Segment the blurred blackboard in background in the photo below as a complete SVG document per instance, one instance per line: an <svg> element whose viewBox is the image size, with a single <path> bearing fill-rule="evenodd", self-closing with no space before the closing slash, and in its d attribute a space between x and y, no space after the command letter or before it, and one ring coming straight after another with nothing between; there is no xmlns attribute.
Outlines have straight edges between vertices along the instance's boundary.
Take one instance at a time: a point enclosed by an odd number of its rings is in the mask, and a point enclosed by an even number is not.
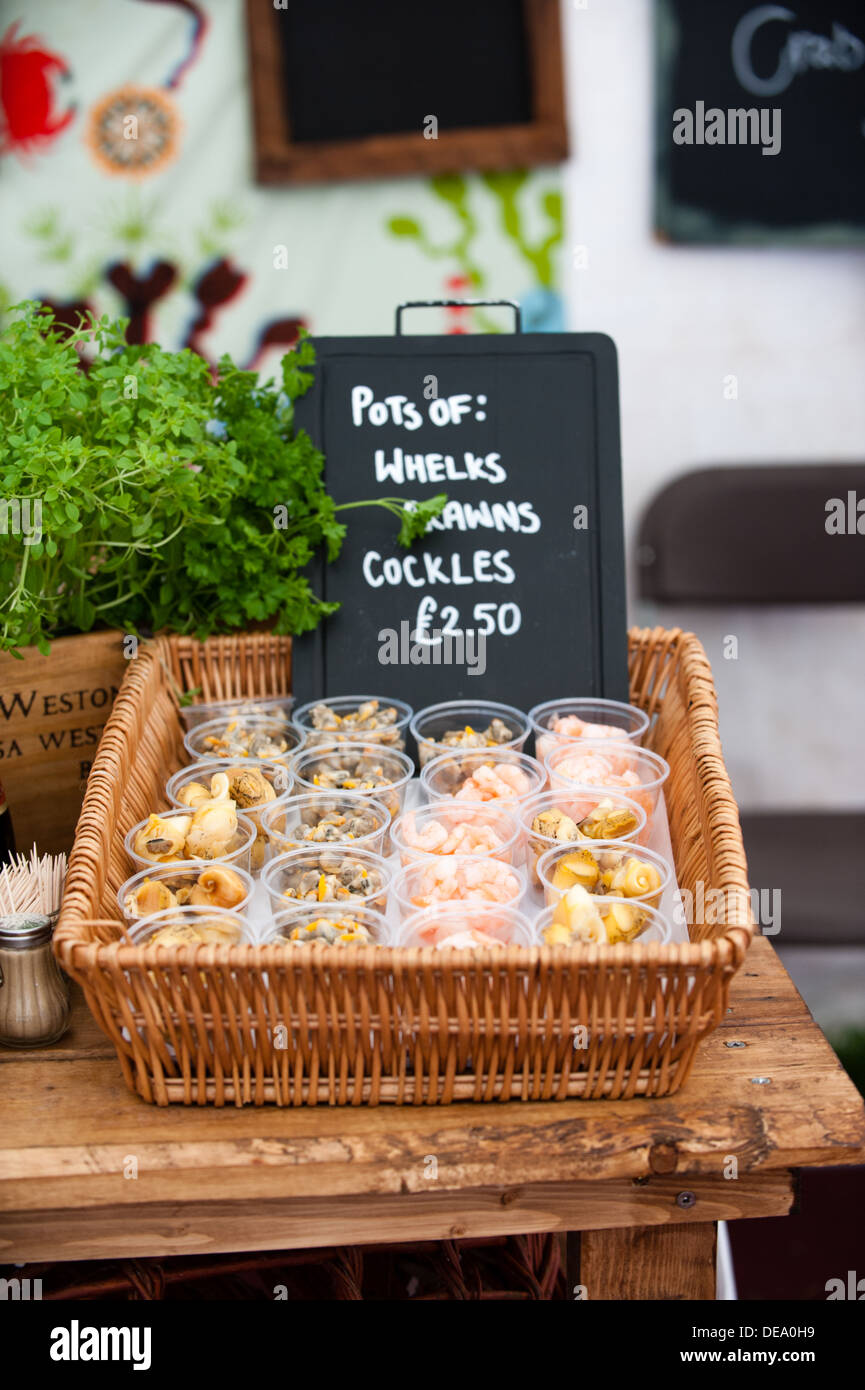
<svg viewBox="0 0 865 1390"><path fill-rule="evenodd" d="M246 0L257 175L261 183L300 183L324 180L524 167L558 161L567 155L559 0L435 0L434 5L398 0L325 0L307 5L298 0Z"/></svg>
<svg viewBox="0 0 865 1390"><path fill-rule="evenodd" d="M789 6L755 4L745 0L656 0L656 231L673 242L750 242L833 245L865 243L865 4L859 0L797 0ZM757 117L733 123L727 113L754 110ZM746 133L758 143L729 143L732 135ZM678 125L680 140L692 133L694 143L675 143L674 130ZM693 130L676 112L693 113ZM761 152L777 141L777 154ZM712 111L723 112L723 122L716 122ZM709 143L720 134L727 143Z"/></svg>

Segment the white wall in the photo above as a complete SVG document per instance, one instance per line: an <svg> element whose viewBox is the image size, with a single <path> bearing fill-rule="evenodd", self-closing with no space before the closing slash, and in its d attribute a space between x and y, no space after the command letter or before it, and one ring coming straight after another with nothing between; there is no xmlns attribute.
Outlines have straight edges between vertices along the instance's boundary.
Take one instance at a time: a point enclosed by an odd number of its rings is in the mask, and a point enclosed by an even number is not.
<svg viewBox="0 0 865 1390"><path fill-rule="evenodd" d="M631 563L636 525L650 497L676 473L713 463L849 461L865 458L865 254L862 250L675 248L658 243L652 235L653 59L651 0L589 0L586 10L564 0L563 15L573 157L565 169L568 236L565 271L571 328L606 331L619 349L627 543ZM659 612L632 602L630 620L687 626L701 634L715 669L727 763L742 805L772 806L865 802L865 758L859 748L865 693L865 614L860 609L731 611L668 609ZM729 633L739 636L739 660L722 660L721 638ZM724 377L738 378L738 400L724 399ZM574 248L586 247L587 268L574 268Z"/></svg>

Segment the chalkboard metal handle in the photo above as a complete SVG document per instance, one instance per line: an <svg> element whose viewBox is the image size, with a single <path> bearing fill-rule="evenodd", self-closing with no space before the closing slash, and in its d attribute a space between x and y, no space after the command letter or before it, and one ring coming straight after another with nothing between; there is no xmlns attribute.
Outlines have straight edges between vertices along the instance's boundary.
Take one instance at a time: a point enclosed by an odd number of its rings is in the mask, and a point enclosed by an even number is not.
<svg viewBox="0 0 865 1390"><path fill-rule="evenodd" d="M404 310L408 309L434 307L438 308L447 307L504 307L511 308L514 312L515 318L514 331L519 334L522 330L521 307L517 301L501 299L497 300L475 299L448 299L444 300L418 301L403 302L396 307L396 336L402 336L402 315Z"/></svg>

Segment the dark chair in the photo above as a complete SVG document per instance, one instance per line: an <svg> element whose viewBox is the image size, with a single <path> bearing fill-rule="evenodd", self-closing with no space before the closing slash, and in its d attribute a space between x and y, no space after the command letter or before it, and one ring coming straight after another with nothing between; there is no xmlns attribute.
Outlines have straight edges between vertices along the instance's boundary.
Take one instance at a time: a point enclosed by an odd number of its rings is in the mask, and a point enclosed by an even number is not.
<svg viewBox="0 0 865 1390"><path fill-rule="evenodd" d="M662 603L762 605L865 602L865 464L820 465L726 466L682 474L658 493L646 511L639 529L637 559L639 596ZM865 935L865 813L833 814L820 812L745 812L740 814L751 883L781 888L783 940L801 943L862 943ZM824 867L815 875L814 863Z"/></svg>

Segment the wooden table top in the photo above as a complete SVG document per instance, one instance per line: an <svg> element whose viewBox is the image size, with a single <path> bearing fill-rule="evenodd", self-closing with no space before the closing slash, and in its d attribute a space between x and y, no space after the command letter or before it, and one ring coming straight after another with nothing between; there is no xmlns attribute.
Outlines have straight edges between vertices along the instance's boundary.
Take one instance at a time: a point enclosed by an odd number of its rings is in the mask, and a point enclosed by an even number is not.
<svg viewBox="0 0 865 1390"><path fill-rule="evenodd" d="M0 1261L165 1254L560 1229L583 1229L780 1214L791 1209L791 1168L851 1163L865 1160L864 1105L766 939L756 940L731 988L731 1007L722 1026L702 1044L690 1079L678 1095L659 1099L402 1107L223 1108L148 1105L125 1087L113 1049L77 997L72 1030L55 1046L30 1053L0 1048Z"/></svg>

